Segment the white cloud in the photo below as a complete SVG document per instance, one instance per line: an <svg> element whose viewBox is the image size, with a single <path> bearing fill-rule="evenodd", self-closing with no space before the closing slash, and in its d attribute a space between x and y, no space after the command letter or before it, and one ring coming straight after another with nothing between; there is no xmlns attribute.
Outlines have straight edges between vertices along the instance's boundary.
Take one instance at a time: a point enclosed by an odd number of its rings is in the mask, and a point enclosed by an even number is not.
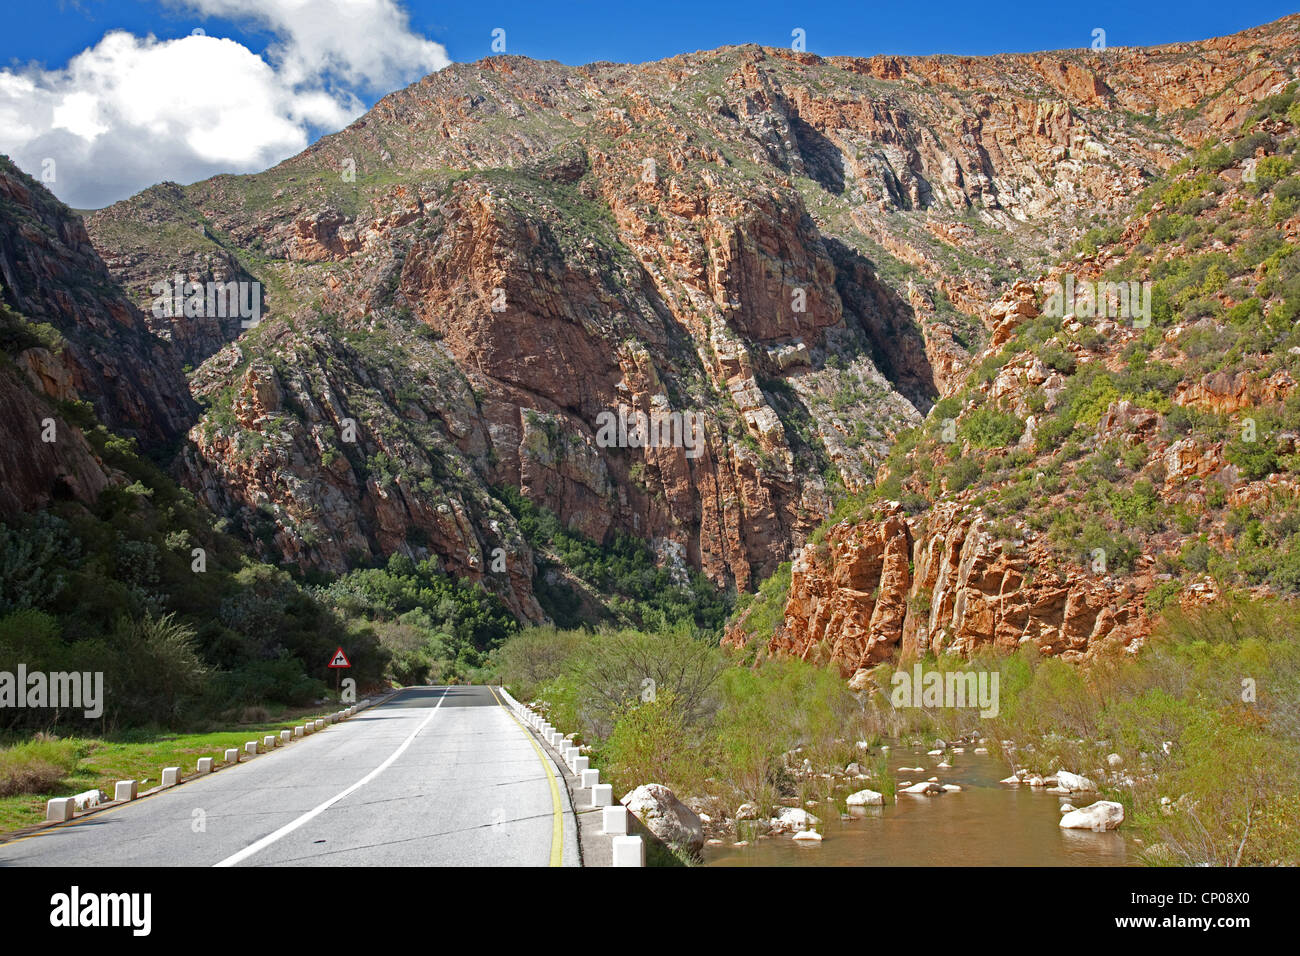
<svg viewBox="0 0 1300 956"><path fill-rule="evenodd" d="M290 83L302 83L323 75L333 75L346 84L387 91L449 64L444 47L411 32L406 12L393 0L168 0L170 5L206 15L256 23L269 30L279 39L267 52ZM411 75L412 66L419 69L416 77Z"/></svg>
<svg viewBox="0 0 1300 956"><path fill-rule="evenodd" d="M168 0L197 14L253 24L276 36L263 58L233 40L197 34L167 41L113 30L58 70L32 68L0 71L0 150L37 179L53 165L54 179L45 184L70 206L94 209L164 180L189 182L222 172L259 171L305 148L314 130L337 130L365 111L360 95L384 93L448 64L444 48L410 32L405 13L391 0Z"/></svg>

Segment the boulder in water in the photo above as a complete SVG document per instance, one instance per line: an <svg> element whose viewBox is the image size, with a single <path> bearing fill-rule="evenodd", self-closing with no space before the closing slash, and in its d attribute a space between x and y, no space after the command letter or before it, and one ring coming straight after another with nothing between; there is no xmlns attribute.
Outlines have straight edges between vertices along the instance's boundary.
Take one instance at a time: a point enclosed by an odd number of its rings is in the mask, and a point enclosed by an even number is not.
<svg viewBox="0 0 1300 956"><path fill-rule="evenodd" d="M1124 811L1121 803L1110 801L1098 801L1088 806L1072 810L1061 817L1059 827L1069 829L1091 829L1099 832L1116 829L1124 820Z"/></svg>

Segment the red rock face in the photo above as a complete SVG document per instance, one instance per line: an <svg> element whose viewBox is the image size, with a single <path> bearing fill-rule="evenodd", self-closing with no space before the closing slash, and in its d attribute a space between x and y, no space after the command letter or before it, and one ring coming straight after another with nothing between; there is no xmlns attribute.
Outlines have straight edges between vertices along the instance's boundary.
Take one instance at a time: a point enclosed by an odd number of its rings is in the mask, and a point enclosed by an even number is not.
<svg viewBox="0 0 1300 956"><path fill-rule="evenodd" d="M56 498L76 500L87 505L93 504L100 492L111 484L105 469L78 430L64 421L50 403L43 401L30 382L14 368L0 369L0 439L10 448L23 448L24 453L0 455L0 517L9 517L46 506Z"/></svg>
<svg viewBox="0 0 1300 956"><path fill-rule="evenodd" d="M149 334L143 314L116 287L79 218L6 159L0 157L0 281L5 305L31 322L48 324L62 336L63 344L56 355L45 349L29 349L15 356L39 392L55 400L83 399L92 403L100 420L121 433L138 438L148 448L175 441L186 429L194 411L175 351ZM14 443L9 448L25 447L25 443Z"/></svg>
<svg viewBox="0 0 1300 956"><path fill-rule="evenodd" d="M90 227L115 274L140 302L155 278L246 276L270 289L262 327L156 328L196 367L190 387L211 406L191 432L180 470L211 506L292 562L335 570L394 551L436 556L451 570L491 586L524 618L541 616L531 591L531 555L491 488L512 485L596 541L621 531L667 542L719 584L749 589L798 552L807 590L795 652L831 639L833 658L856 667L944 630L938 618L922 631L905 603L927 537L898 515L860 542L870 558L830 557L833 585L801 546L828 510L834 488L864 489L898 432L919 422L934 400L962 389L973 364L1038 314L1032 288L1006 277L1037 275L1061 259L1078 223L1116 209L1192 144L1219 133L1283 81L1296 60L1291 21L1204 46L987 57L831 59L747 46L635 66L566 67L507 56L449 68L385 98L357 123L264 174L157 188L93 216ZM1028 636L1067 650L1097 637L1096 620L1122 619L1117 601L1076 582L1072 604L1045 585L1015 583L1014 559L989 556L975 576L1023 598L977 602L968 577L934 585L954 642L1006 642ZM704 434L700 449L601 447L598 416L620 408L698 413ZM1021 375L1053 388L1051 370L1030 362L988 386L1014 397ZM190 241L161 250L150 239L162 226ZM490 570L497 548L510 556L508 572Z"/></svg>
<svg viewBox="0 0 1300 956"><path fill-rule="evenodd" d="M894 512L870 521L840 524L830 531L823 546L807 545L794 560L784 622L767 649L837 666L845 677L889 659L911 660L926 654L957 653L967 656L988 647L1010 652L1029 642L1041 652L1072 659L1141 643L1150 631L1140 597L1151 581L1131 582L1064 569L1056 574L1039 570L1058 563L1044 547L1005 548L987 529L987 523L960 515L954 506L940 506L921 520ZM723 640L737 646L748 642L742 620Z"/></svg>

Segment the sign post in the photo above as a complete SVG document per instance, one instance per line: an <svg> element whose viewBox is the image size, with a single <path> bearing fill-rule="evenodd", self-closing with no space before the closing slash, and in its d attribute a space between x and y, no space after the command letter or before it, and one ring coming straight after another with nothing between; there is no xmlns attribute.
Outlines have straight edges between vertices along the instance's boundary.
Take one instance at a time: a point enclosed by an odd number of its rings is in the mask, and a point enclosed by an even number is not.
<svg viewBox="0 0 1300 956"><path fill-rule="evenodd" d="M352 666L340 645L336 650L332 656L327 666L331 669L335 669L336 679L336 694L339 690L341 675L341 670Z"/></svg>

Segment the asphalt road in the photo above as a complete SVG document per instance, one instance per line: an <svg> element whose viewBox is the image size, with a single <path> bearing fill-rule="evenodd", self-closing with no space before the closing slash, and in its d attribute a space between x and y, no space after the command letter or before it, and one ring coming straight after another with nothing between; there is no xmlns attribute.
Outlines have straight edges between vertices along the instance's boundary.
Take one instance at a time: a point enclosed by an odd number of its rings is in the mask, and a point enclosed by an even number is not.
<svg viewBox="0 0 1300 956"><path fill-rule="evenodd" d="M0 845L0 866L464 866L489 865L517 866L578 865L575 821L561 776L537 743L489 687L408 688L386 702L284 748L141 799Z"/></svg>

